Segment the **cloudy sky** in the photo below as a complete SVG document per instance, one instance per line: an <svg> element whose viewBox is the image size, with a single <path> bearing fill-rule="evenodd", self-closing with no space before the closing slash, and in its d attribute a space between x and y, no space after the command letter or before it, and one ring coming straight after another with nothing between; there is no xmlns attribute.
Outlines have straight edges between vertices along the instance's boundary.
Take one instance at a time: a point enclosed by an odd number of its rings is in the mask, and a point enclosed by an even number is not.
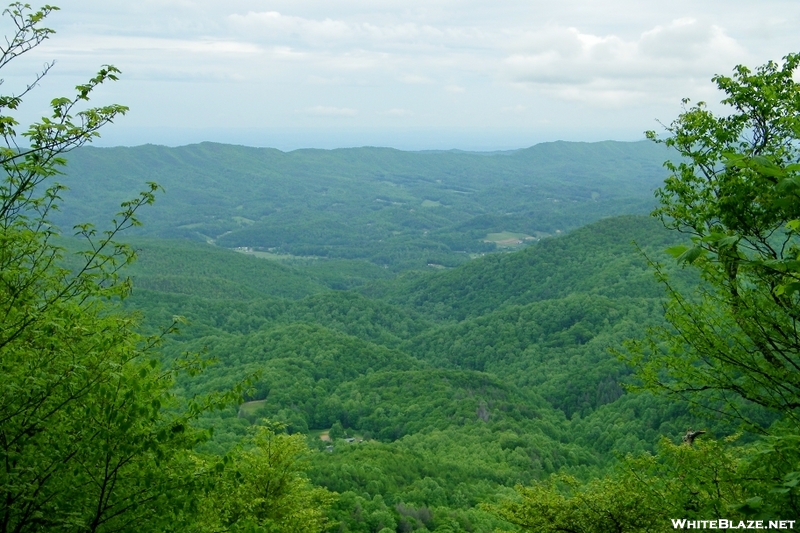
<svg viewBox="0 0 800 533"><path fill-rule="evenodd" d="M53 0L62 10L50 16L48 25L58 31L48 42L4 68L4 92L16 92L50 59L57 63L29 101L21 117L26 120L45 110L46 101L90 77L101 64L112 64L124 71L121 80L99 91L93 102L127 104L132 111L103 132L102 145L185 144L207 140L285 149L377 145L409 149L453 148L483 150L518 148L549 140L636 140L680 112L680 98L720 100L709 79L716 73L729 74L735 64L758 65L800 49L800 2L773 0L673 0L669 2L622 0L233 0Z"/></svg>

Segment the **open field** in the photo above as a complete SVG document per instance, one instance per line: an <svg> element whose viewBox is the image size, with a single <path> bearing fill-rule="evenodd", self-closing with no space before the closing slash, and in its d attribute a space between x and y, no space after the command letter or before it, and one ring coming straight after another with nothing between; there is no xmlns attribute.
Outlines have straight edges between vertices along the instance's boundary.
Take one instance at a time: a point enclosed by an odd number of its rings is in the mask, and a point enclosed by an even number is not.
<svg viewBox="0 0 800 533"><path fill-rule="evenodd" d="M238 416L241 418L245 418L249 416L255 416L256 411L260 408L264 406L266 402L265 400L259 400L255 401L252 401L241 404L239 409Z"/></svg>
<svg viewBox="0 0 800 533"><path fill-rule="evenodd" d="M246 247L238 247L233 250L246 255L249 255L263 259L276 260L280 261L285 260L289 260L298 258L307 259L318 259L317 257L311 256L297 256L290 254L277 253L260 251L256 251Z"/></svg>
<svg viewBox="0 0 800 533"><path fill-rule="evenodd" d="M488 233L484 239L484 242L493 242L499 247L519 247L530 243L539 240L540 237L536 237L522 233L517 233L505 231L504 232L494 233Z"/></svg>

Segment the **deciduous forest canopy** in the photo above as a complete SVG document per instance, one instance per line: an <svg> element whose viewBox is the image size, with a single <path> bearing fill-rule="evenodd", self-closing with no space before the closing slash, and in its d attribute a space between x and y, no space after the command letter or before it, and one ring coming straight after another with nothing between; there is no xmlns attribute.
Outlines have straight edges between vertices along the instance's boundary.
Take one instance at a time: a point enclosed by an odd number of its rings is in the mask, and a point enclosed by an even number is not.
<svg viewBox="0 0 800 533"><path fill-rule="evenodd" d="M703 103L689 103L663 134L647 133L653 143L549 143L507 153L407 152L377 148L282 151L205 143L186 147L91 148L85 145L128 110L120 105L90 106L89 98L121 73L107 65L69 97L52 99L50 115L27 127L12 118L34 86L0 98L0 162L4 171L0 199L0 532L70 531L311 532L672 531L672 520L790 520L800 516L798 305L800 294L798 145L800 93L794 79L800 56L792 54L778 62L713 78L730 113L717 116ZM53 36L45 21L56 8L12 4L5 13L15 29L0 57L1 69Z"/></svg>

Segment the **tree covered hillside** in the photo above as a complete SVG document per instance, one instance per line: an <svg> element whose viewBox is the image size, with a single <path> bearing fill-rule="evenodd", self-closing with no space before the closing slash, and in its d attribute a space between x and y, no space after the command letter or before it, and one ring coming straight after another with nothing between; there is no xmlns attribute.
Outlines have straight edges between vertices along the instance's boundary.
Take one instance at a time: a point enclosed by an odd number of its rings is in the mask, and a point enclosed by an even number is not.
<svg viewBox="0 0 800 533"><path fill-rule="evenodd" d="M732 114L717 118L702 102L687 108L654 143L551 143L505 153L411 152L374 148L290 152L220 145L88 149L98 130L128 112L124 105L88 106L89 96L120 73L106 65L70 96L50 100L50 115L23 129L11 115L53 65L49 64L19 96L0 97L0 532L319 533L662 532L678 526L744 529L748 520L786 530L800 514L800 89L795 81L800 53L715 80ZM54 34L41 24L56 8L14 3L4 12L15 29L0 52L0 70ZM124 237L164 188L167 192L136 235ZM643 215L669 156L654 219Z"/></svg>
<svg viewBox="0 0 800 533"><path fill-rule="evenodd" d="M664 249L675 243L676 237L664 231L656 221L640 216L625 216L606 219L575 231L566 238L546 239L537 245L515 254L487 256L457 269L434 275L411 274L389 283L377 282L364 288L362 292L409 306L427 314L441 318L458 319L479 315L507 304L523 304L541 300L559 298L578 292L620 296L624 295L657 298L664 292L654 281L648 266L648 256L657 261L665 259ZM642 253L636 253L636 246L641 248Z"/></svg>
<svg viewBox="0 0 800 533"><path fill-rule="evenodd" d="M544 236L564 232L607 215L649 211L653 206L652 192L660 182L662 162L668 151L651 143L546 143L522 150L496 153L442 152L405 152L383 148L281 151L206 143L176 148L145 146L130 148L83 148L71 152L63 181L70 189L64 192L65 206L55 219L67 226L79 221L101 222L98 213L109 212L147 181L157 182L167 192L144 217L141 232L156 236L214 242L223 247L247 247L257 251L294 256L359 259L397 270L435 265L454 266L479 253L516 248Z"/></svg>
<svg viewBox="0 0 800 533"><path fill-rule="evenodd" d="M684 408L647 396L626 394L621 384L630 379L629 369L607 350L630 338L643 337L648 326L661 325L663 291L648 270L642 250L656 259L664 259L663 250L677 241L648 217L627 216L605 219L565 235L544 240L515 253L486 255L451 270L407 274L365 285L359 292L330 290L290 299L246 289L249 282L274 271L274 263L207 245L167 248L137 239L143 253L134 271L139 285L128 302L155 324L179 313L189 320L179 334L166 339L163 350L168 361L188 350L217 361L200 376L180 380L177 391L183 398L224 391L247 379L252 384L241 406L203 418L203 425L214 428L214 439L202 449L219 454L233 447L260 418L284 423L287 431L307 435L312 454L311 480L343 495L333 509L343 531L378 531L376 524L427 529L446 523L458 530L489 531L499 523L477 505L500 497L518 483L529 483L563 469L584 477L613 465L615 454L655 449L659 434L678 437L686 424L703 424ZM232 259L222 271L231 284L227 297L190 284L174 289L154 285L166 260L180 266L185 249L193 261L187 272L213 272L225 253ZM301 279L310 263L295 263L285 269ZM670 268L687 286L697 282L678 268ZM202 249L210 252L205 264Z"/></svg>

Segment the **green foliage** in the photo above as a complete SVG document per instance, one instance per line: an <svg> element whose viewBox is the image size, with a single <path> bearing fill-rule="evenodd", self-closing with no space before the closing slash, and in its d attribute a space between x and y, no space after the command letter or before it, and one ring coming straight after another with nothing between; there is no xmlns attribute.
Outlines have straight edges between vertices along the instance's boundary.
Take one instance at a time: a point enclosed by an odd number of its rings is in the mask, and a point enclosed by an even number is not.
<svg viewBox="0 0 800 533"><path fill-rule="evenodd" d="M469 260L471 255L495 251L495 243L485 242L488 233L512 232L538 237L572 229L606 216L634 212L644 213L653 207L652 190L659 184L659 163L665 156L663 148L645 143L598 143L548 143L513 152L489 154L454 152L404 152L382 148L358 148L342 150L299 150L291 152L207 143L177 148L151 146L78 150L70 154L70 174L82 177L64 197L72 199L58 222L95 221L97 208L112 205L136 191L137 184L146 179L159 181L168 193L155 209L148 211L142 232L162 237L212 241L223 247L248 247L296 267L301 261L339 290L401 270L427 268L429 263L452 268ZM114 174L115 182L98 184L102 176ZM333 270L320 269L318 265L331 262ZM331 280L335 268L341 268L340 277Z"/></svg>
<svg viewBox="0 0 800 533"><path fill-rule="evenodd" d="M634 246L627 243L635 239L648 251L673 244L667 232L640 216L606 220L515 254L475 259L472 263L427 277L415 287L414 295L430 290L430 302L439 297L440 286L457 287L459 279L489 300L453 301L471 316L458 323L456 315L421 313L406 300L392 295L394 304L352 292L320 292L295 301L255 295L254 299L220 299L202 290L194 295L138 289L128 301L157 322L180 312L191 322L179 334L166 339L163 350L170 360L187 351L204 351L219 362L194 379L179 379L177 394L185 398L230 388L252 373L261 373L249 398L241 407L202 417L198 424L215 430L213 440L202 445L204 451L224 454L234 450L252 424L263 418L282 421L290 433L308 433L311 449L309 477L313 483L347 496L333 506L330 517L345 531L379 531L391 516L396 528L491 531L503 522L476 508L479 503L498 500L517 483L529 484L563 469L582 479L598 475L615 462L615 454L652 451L661 435L679 435L687 425L701 425L683 407L656 397L626 395L620 385L628 370L605 349L627 337L643 335L647 324L659 324L660 292ZM526 295L492 284L494 276L511 281L526 275L534 290ZM230 279L240 279L245 262L230 262ZM204 269L202 255L195 255L193 269ZM398 295L405 280L387 288ZM589 280L608 280L608 287L597 287ZM425 509L418 519L403 512ZM174 262L181 263L182 248L176 247ZM316 438L326 430L333 444ZM724 435L724 428L706 426ZM335 439L355 437L355 443Z"/></svg>
<svg viewBox="0 0 800 533"><path fill-rule="evenodd" d="M478 257L497 248L488 238L552 235L612 213L647 209L662 146L615 143L554 143L505 154L407 153L382 149L283 152L207 144L175 149L147 146L133 149L77 150L70 154L73 191L43 182L61 172L63 152L82 145L126 108L115 106L76 111L98 84L117 78L114 67L106 67L72 98L53 100L53 113L28 131L31 149L17 149L10 117L2 118L6 142L0 256L0 304L4 319L0 337L0 440L3 456L0 509L5 529L121 531L426 531L489 532L510 524L478 505L510 497L516 484L534 484L554 472L585 479L606 471L616 453L651 451L661 434L674 433L690 419L685 411L653 396L632 398L619 387L627 372L605 349L659 321L660 291L629 241L636 240L647 253L675 244L673 237L640 217L609 218L560 238L545 239L521 252ZM117 233L137 224L138 208L153 201L155 185L124 205L108 233L83 223L75 227L77 240L59 239L54 222L95 220L104 207L131 195L143 175L163 182L169 192L162 209L149 211L151 235L188 237L206 244L142 238L118 245ZM755 473L779 491L781 506L794 502L796 481L785 469L794 441L790 431L757 449L762 461L740 461L734 470ZM625 511L648 495L610 489L617 475L558 503L578 517L585 502ZM36 26L52 8L33 13L16 3L10 12L21 28L21 52L52 33ZM671 455L637 459L642 479L656 483L685 450L677 447ZM746 501L739 513L764 513L773 508L745 492L724 501ZM164 338L159 327L184 314L189 323ZM132 261L134 247L142 259L126 271L138 289L128 298L132 283L118 270ZM8 96L0 104L14 110L22 100ZM713 455L714 449L691 464L702 469ZM208 245L251 247L242 254ZM96 176L112 174L118 178L99 187ZM428 270L395 278L395 272L414 268ZM144 336L131 309L142 312ZM783 293L793 295L790 280L783 279ZM366 285L361 292L328 291ZM314 438L326 430L333 443ZM764 162L735 160L740 167ZM688 274L677 285L694 283Z"/></svg>
<svg viewBox="0 0 800 533"><path fill-rule="evenodd" d="M409 276L390 282L377 282L362 289L369 296L387 298L398 304L411 306L433 318L459 321L469 317L482 315L508 304L522 305L541 300L555 300L576 292L618 296L662 297L664 292L653 279L645 259L636 253L632 241L640 243L649 252L655 254L664 248L676 244L676 239L655 222L641 216L627 216L607 219L577 230L563 237L547 239L518 253L489 255L472 261L461 268L425 276ZM679 275L684 283L691 283L692 277Z"/></svg>
<svg viewBox="0 0 800 533"><path fill-rule="evenodd" d="M731 113L718 118L701 102L684 111L667 129L670 136L660 141L652 131L647 136L676 150L682 159L665 164L671 175L657 192L661 205L654 213L669 228L690 236L692 244L668 249L681 265L697 270L702 281L693 289L669 276L664 267L652 262L670 297L665 308L668 325L655 327L647 340L629 342L629 362L635 364L645 389L661 392L724 416L730 432L730 419L768 437L752 437L743 445L703 438L677 446L665 440L657 456L629 457L616 473L584 484L567 477L553 478L547 483L517 489L517 497L491 509L498 515L528 531L661 531L670 529L669 519L773 519L798 515L798 415L800 407L800 363L797 334L800 263L797 172L800 168L797 138L800 131L800 89L794 78L800 55L791 53L781 64L770 62L754 71L738 65L732 77L718 76L714 79Z"/></svg>
<svg viewBox="0 0 800 533"><path fill-rule="evenodd" d="M116 78L116 69L106 66L88 84L77 87L77 96L52 100L52 117L43 119L24 132L30 147L18 149L13 117L3 116L1 162L5 176L0 189L0 314L4 318L0 336L0 463L0 527L5 531L33 531L77 528L92 531L120 528L134 520L146 527L164 527L179 508L187 503L185 495L191 490L193 469L185 454L203 435L187 428L187 420L197 414L193 408L184 414L169 414L163 409L172 405L171 383L174 370L161 370L148 353L157 339L144 339L133 332L134 320L111 310L106 300L126 295L130 286L118 277L118 269L134 257L130 249L112 241L117 232L137 224L136 210L153 201L154 184L133 201L125 202L111 229L98 235L89 224L75 227L89 247L77 257L81 267L73 272L60 266L63 250L52 243L58 232L48 223L63 188L57 184L46 186L45 180L58 174L64 162L61 154L94 138L99 128L127 110L119 105L77 111L77 107L101 83ZM6 11L18 28L1 60L2 65L39 44L52 32L38 26L52 8L31 12L28 6L14 4ZM4 109L17 109L20 97L4 98ZM177 479L188 480L186 489L178 489Z"/></svg>
<svg viewBox="0 0 800 533"><path fill-rule="evenodd" d="M419 520L431 530L454 515L464 518L462 525L456 526L455 531L491 531L498 522L476 508L480 502L495 500L499 494L508 492L516 483L529 483L538 478L544 469L549 473L564 465L575 464L586 459L583 450L561 446L556 442L535 432L514 434L485 423L437 430L426 430L390 443L371 441L334 445L334 450L314 456L309 473L313 481L343 495L356 494L368 502L378 497L390 508L428 509L429 515ZM362 531L357 515L341 519L350 531ZM339 502L333 509L341 508L346 502ZM403 521L395 514L398 524ZM432 529L429 522L437 523Z"/></svg>
<svg viewBox="0 0 800 533"><path fill-rule="evenodd" d="M221 362L191 382L181 379L179 395L187 397L210 390L225 390L252 372L262 372L253 398L265 398L231 410L201 420L201 427L214 427L214 441L204 444L202 450L225 454L246 434L249 422L265 417L285 422L289 431L310 432L341 428L341 435L367 439L362 443L334 443L334 452L326 452L327 443L315 438L308 442L322 453L312 455L311 481L335 491L358 494L362 512L336 503L332 516L352 532L368 526L363 504L379 495L400 528L399 504L430 509L432 518L457 530L490 531L500 523L483 513L450 519L452 513L473 513L478 502L494 500L516 483L529 483L565 468L582 479L598 474L614 461L614 454L652 450L661 435L679 435L687 425L700 426L680 406L652 397L619 396L625 369L604 349L625 337L643 335L645 324L658 322L659 300L642 296L659 293L633 246L610 248L607 256L600 245L579 261L567 261L558 274L566 280L609 277L618 264L641 261L634 274L650 285L645 292L627 296L622 283L607 295L568 291L523 306L500 301L494 309L458 324L422 318L414 309L344 292L319 293L296 301L260 297L254 300L224 300L146 291L135 293L132 299L149 316L167 318L176 313L186 314L193 324L183 328L181 336L168 339L163 350L172 358L184 351L204 349ZM633 236L650 249L671 244L656 227L637 235L645 218L607 220L562 238L560 248L537 244L522 254L537 253L536 264L549 265L592 242L630 241ZM495 270L502 277L506 268L517 268L516 254L508 254ZM439 276L451 278L454 272L472 273L466 266L434 276L429 282L434 289ZM486 373L463 372L479 361ZM478 417L483 402L488 422ZM555 406L574 418L567 422Z"/></svg>
<svg viewBox="0 0 800 533"><path fill-rule="evenodd" d="M553 476L547 481L528 487L517 487L517 498L486 507L499 516L527 531L547 532L572 531L583 533L615 531L624 532L652 532L673 530L671 519L693 520L744 519L745 515L735 509L736 503L747 499L748 493L742 482L743 462L738 453L722 443L711 440L699 440L694 446L673 444L663 440L658 455L630 456L610 474L583 484L571 476Z"/></svg>
<svg viewBox="0 0 800 533"><path fill-rule="evenodd" d="M493 376L476 372L428 369L400 372L375 372L343 384L336 389L331 401L341 405L339 416L345 425L366 433L374 438L389 441L425 430L435 429L509 420L515 420L518 424L532 418L542 418L541 409L545 404L540 398L522 396L516 391L500 382Z"/></svg>
<svg viewBox="0 0 800 533"><path fill-rule="evenodd" d="M325 509L334 501L334 495L323 489L311 486L305 476L303 457L307 451L304 440L300 437L277 433L265 427L257 427L252 435L242 441L229 462L214 478L214 491L202 503L198 511L200 527L197 532L206 532L311 533L321 531L326 525Z"/></svg>
<svg viewBox="0 0 800 533"><path fill-rule="evenodd" d="M667 226L691 235L693 247L673 250L679 261L697 268L706 283L696 297L687 297L673 287L667 317L679 334L664 333L657 338L666 340L666 350L655 348L641 371L647 383L679 393L687 392L696 401L709 402L725 414L758 426L760 421L741 408L741 400L800 422L800 345L797 335L799 293L793 290L798 276L798 243L795 220L800 216L797 184L798 158L797 137L800 130L800 87L793 80L800 56L791 53L781 65L770 62L754 71L738 65L732 77L718 76L713 79L726 96L722 103L732 109L728 116L716 117L701 102L685 111L667 129L671 136L661 142L677 149L684 159L666 165L672 174L658 193L662 206L655 212Z"/></svg>
<svg viewBox="0 0 800 533"><path fill-rule="evenodd" d="M93 91L119 73L108 65L87 83L76 87L75 96L51 101L51 114L21 133L28 145L21 148L13 117L0 115L0 162L4 174L0 187L0 456L0 531L28 532L49 531L208 531L216 517L204 520L199 510L217 505L231 509L224 496L265 483L274 488L255 495L252 504L237 508L235 521L226 513L222 518L246 531L288 531L293 523L296 531L319 531L324 525L322 514L330 496L320 489L309 489L297 473L303 442L269 434L254 442L260 451L238 450L227 459L199 457L193 450L210 435L195 424L199 416L241 395L241 386L215 396L179 398L173 389L178 374L199 372L205 363L188 354L164 364L155 349L162 341L161 335L147 337L137 333L137 317L120 310L118 302L129 294L131 285L119 270L135 258L131 247L117 242L118 233L139 224L137 210L153 202L158 186L153 184L132 200L124 201L109 230L99 232L89 223L73 227L82 247L68 257L52 219L65 187L48 181L62 172L64 153L94 139L99 129L127 111L120 105L81 109ZM0 55L0 67L38 45L53 32L39 25L54 8L47 6L37 11L16 2L5 11L16 29ZM0 97L0 112L18 109L22 96ZM242 468L249 473L244 479L235 474ZM236 469L225 469L229 461Z"/></svg>
<svg viewBox="0 0 800 533"><path fill-rule="evenodd" d="M188 378L180 382L187 396L229 389L253 374L259 375L246 399L251 400L264 400L261 406L271 419L283 409L287 409L284 421L294 413L300 416L308 428L327 428L341 416L341 407L332 394L338 385L362 375L379 370L407 370L422 366L419 362L405 354L317 325L294 323L289 325L263 329L250 335L222 335L204 338L188 345L197 348L204 347L208 355L220 362L195 379Z"/></svg>
<svg viewBox="0 0 800 533"><path fill-rule="evenodd" d="M266 261L206 245L178 240L164 240L160 241L133 239L128 243L137 250L137 260L127 271L137 288L169 293L186 294L216 299L249 299L268 296L287 298L299 298L323 291L326 287L293 268L271 261Z"/></svg>
<svg viewBox="0 0 800 533"><path fill-rule="evenodd" d="M800 87L794 80L800 55L790 53L781 64L770 62L754 70L738 65L732 77L718 76L713 79L726 96L723 102L733 110L727 117L716 117L700 103L683 113L668 129L671 136L662 142L677 149L684 159L680 164L667 164L672 174L659 194L663 206L656 212L667 224L692 236L692 247L673 251L679 260L698 269L706 283L704 290L692 299L673 289L667 317L679 334L671 337L664 350L654 350L652 342L641 372L647 385L687 396L694 402L710 407L772 437L754 445L762 452L749 479L756 479L764 485L740 506L763 516L796 515L798 494L795 482L800 464L793 448L800 425L800 345L797 334L800 271L798 237L798 138L800 130ZM669 357L679 349L684 353L678 360Z"/></svg>
<svg viewBox="0 0 800 533"><path fill-rule="evenodd" d="M533 389L570 417L576 412L587 414L601 405L615 401L624 393L618 382L630 372L622 363L608 356L607 348L636 333L646 324L657 324L659 302L655 299L610 298L596 295L574 294L560 299L546 300L522 306L508 306L474 319L430 329L409 342L407 349L418 358L443 366L472 369L491 372L519 386Z"/></svg>

